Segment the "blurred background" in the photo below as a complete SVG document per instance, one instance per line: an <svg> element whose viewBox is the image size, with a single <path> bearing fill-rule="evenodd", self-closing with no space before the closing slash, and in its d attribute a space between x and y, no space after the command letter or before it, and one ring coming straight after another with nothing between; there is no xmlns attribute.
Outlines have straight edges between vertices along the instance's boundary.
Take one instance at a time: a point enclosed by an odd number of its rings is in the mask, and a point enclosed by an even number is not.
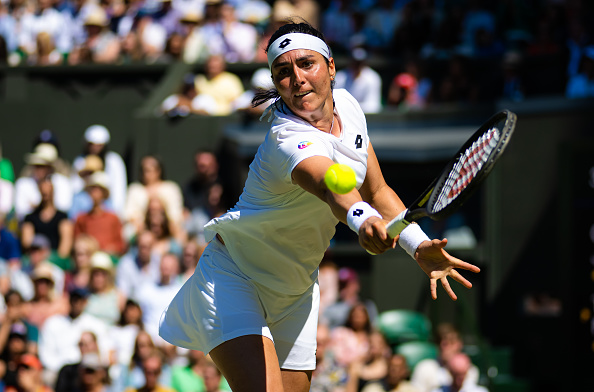
<svg viewBox="0 0 594 392"><path fill-rule="evenodd" d="M513 140L485 184L459 212L443 222L420 221L429 236L449 238L449 253L481 267L480 275L463 274L475 285L470 291L452 282L460 300L452 302L440 287L437 301L431 301L427 278L401 249L373 258L359 247L355 234L341 224L321 268L322 320L328 340L327 358L320 357L312 391L363 391L366 385L381 384L386 391L398 387L387 366L403 355L406 369L400 377L422 392L455 382L456 369L447 360L446 336L455 336L472 366L462 366L462 376L491 391L543 391L594 387L594 179L594 138L591 115L594 103L594 3L584 0L359 0L348 1L274 0L0 0L0 289L4 300L0 330L0 372L5 389L21 390L26 385L44 385L56 390L90 390L99 384L114 391L160 384L178 391L206 390L214 370L214 387L228 388L203 354L168 347L156 334L160 313L193 269L204 246L202 224L233 206L243 188L249 165L269 126L259 118L265 107L250 107L255 91L272 87L264 50L271 34L289 17L301 16L324 33L337 64L336 88L346 88L357 98L366 113L369 133L386 179L406 204L412 202L476 128L497 111L508 108L519 116ZM438 384L422 387L421 361L431 359L447 374ZM354 327L351 319L361 303L370 328ZM373 332L379 332L390 354L374 354ZM343 352L354 338L361 344L360 354ZM384 370L369 374L372 363ZM150 377L156 365L161 378Z"/></svg>

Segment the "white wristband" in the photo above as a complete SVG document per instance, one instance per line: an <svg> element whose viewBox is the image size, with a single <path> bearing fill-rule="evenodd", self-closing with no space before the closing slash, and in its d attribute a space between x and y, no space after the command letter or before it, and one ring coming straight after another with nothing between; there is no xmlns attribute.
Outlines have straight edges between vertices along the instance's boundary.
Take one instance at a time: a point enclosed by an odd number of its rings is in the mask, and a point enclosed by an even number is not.
<svg viewBox="0 0 594 392"><path fill-rule="evenodd" d="M351 206L347 214L347 221L348 225L355 233L359 234L359 230L362 224L369 218L373 216L377 217L382 218L381 214L367 203L363 201L359 201Z"/></svg>
<svg viewBox="0 0 594 392"><path fill-rule="evenodd" d="M429 237L425 234L418 224L411 224L404 228L400 234L399 243L402 248L414 259L416 251L418 247L423 241L428 240L430 241Z"/></svg>

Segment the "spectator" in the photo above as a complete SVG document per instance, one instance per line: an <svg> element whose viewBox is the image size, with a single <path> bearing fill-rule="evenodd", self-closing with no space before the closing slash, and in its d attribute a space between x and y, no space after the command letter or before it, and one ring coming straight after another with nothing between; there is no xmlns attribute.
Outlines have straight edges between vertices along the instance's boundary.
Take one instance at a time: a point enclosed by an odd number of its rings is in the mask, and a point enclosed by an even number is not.
<svg viewBox="0 0 594 392"><path fill-rule="evenodd" d="M36 39L39 33L44 32L48 33L60 53L65 54L70 52L73 46L72 37L68 28L64 28L67 20L60 12L53 8L51 0L38 0L36 9L25 13L20 21L19 36L19 45L25 54L30 55L34 55L36 51Z"/></svg>
<svg viewBox="0 0 594 392"><path fill-rule="evenodd" d="M118 372L121 373L121 367L126 366L130 363L134 350L134 343L139 332L145 328L142 319L142 310L139 304L133 300L127 299L119 320L117 324L110 328L110 334L114 342L114 347L117 349L115 361L118 366Z"/></svg>
<svg viewBox="0 0 594 392"><path fill-rule="evenodd" d="M401 10L394 8L394 0L379 0L377 6L371 9L366 13L365 22L365 29L371 33L367 37L366 43L374 48L380 48L384 49L389 46L396 30L401 22Z"/></svg>
<svg viewBox="0 0 594 392"><path fill-rule="evenodd" d="M64 270L49 261L51 253L51 245L49 239L45 236L41 234L38 234L33 237L28 250L28 262L23 267L23 271L32 276L36 268L42 265L48 265L44 268L51 270L53 283L54 283L54 295L60 295L64 292L65 278Z"/></svg>
<svg viewBox="0 0 594 392"><path fill-rule="evenodd" d="M312 376L310 392L337 392L344 391L348 380L347 368L337 362L334 353L330 344L330 330L326 324L319 324L317 329L316 342L317 340L316 359L316 366Z"/></svg>
<svg viewBox="0 0 594 392"><path fill-rule="evenodd" d="M207 150L199 150L194 155L194 174L188 181L183 188L183 197L186 214L191 214L194 209L198 208L204 204L206 200L207 187L219 180L219 165L218 160L214 152Z"/></svg>
<svg viewBox="0 0 594 392"><path fill-rule="evenodd" d="M11 161L2 155L2 146L0 142L0 179L8 181L14 184L15 180L14 171L13 166Z"/></svg>
<svg viewBox="0 0 594 392"><path fill-rule="evenodd" d="M320 25L320 7L317 1L310 0L289 0L295 11L295 15L299 16L305 20L316 29L319 29Z"/></svg>
<svg viewBox="0 0 594 392"><path fill-rule="evenodd" d="M364 303L372 325L374 325L378 312L375 303L371 300L362 300L359 294L361 288L357 272L351 268L344 267L338 270L339 284L339 293L340 299L335 303L327 307L324 317L327 321L330 328L333 329L338 326L344 326L347 320L349 312L354 305L362 302Z"/></svg>
<svg viewBox="0 0 594 392"><path fill-rule="evenodd" d="M478 95L478 89L473 77L469 63L469 59L463 56L455 55L448 61L447 72L444 78L440 81L436 91L436 102L441 103L465 103L476 102Z"/></svg>
<svg viewBox="0 0 594 392"><path fill-rule="evenodd" d="M122 233L122 225L116 214L107 211L103 208L103 204L109 196L109 188L107 176L105 172L94 172L90 178L86 188L93 202L93 206L90 212L79 215L75 223L74 232L75 238L82 233L91 235L98 241L100 250L118 256L124 253L126 245L123 240Z"/></svg>
<svg viewBox="0 0 594 392"><path fill-rule="evenodd" d="M92 208L93 202L86 188L93 173L104 170L104 166L100 157L96 155L87 155L82 162L82 167L79 168L77 176L72 178L73 188L76 192L73 197L72 207L68 213L69 220L75 221L81 213L88 213ZM111 194L110 192L110 197L105 202L103 206L106 210L114 211ZM82 180L82 184L78 184L80 180Z"/></svg>
<svg viewBox="0 0 594 392"><path fill-rule="evenodd" d="M2 377L2 381L7 388L16 386L18 383L17 379L19 359L27 353L28 344L27 333L25 329L22 325L17 323L10 326L10 330L0 355L0 366L6 370ZM3 333L7 333L5 329Z"/></svg>
<svg viewBox="0 0 594 392"><path fill-rule="evenodd" d="M195 240L189 240L185 245L183 249L182 260L181 264L182 266L182 280L185 282L191 277L195 270L198 263L199 259L207 245L203 243L199 243Z"/></svg>
<svg viewBox="0 0 594 392"><path fill-rule="evenodd" d="M28 214L32 212L34 208L40 204L41 200L41 196L38 186L38 182L45 178L49 177L53 185L54 192L54 196L53 200L56 208L61 211L69 211L72 201L72 192L69 180L65 175L56 172L54 164L58 159L58 151L54 145L47 143L41 143L35 147L33 153L26 155L25 161L31 170L31 175L27 176L22 176L15 182L15 210L17 218L21 221Z"/></svg>
<svg viewBox="0 0 594 392"><path fill-rule="evenodd" d="M349 1L343 0L332 1L330 5L322 15L322 31L329 46L337 53L348 53L351 48L351 44L350 39L353 35L355 28Z"/></svg>
<svg viewBox="0 0 594 392"><path fill-rule="evenodd" d="M369 337L369 349L365 356L353 362L349 368L349 378L347 392L356 392L362 390L366 392L372 392L373 385L382 383L389 375L389 369L391 349L383 335L378 331L373 331ZM404 378L408 377L408 373L404 373ZM386 388L385 391L391 391L391 388ZM399 386L397 382L393 387ZM379 391L384 391L384 389L379 389Z"/></svg>
<svg viewBox="0 0 594 392"><path fill-rule="evenodd" d="M205 365L203 371L203 376L205 388L205 392L224 392L221 388L221 384L223 380L222 374L215 364L209 361Z"/></svg>
<svg viewBox="0 0 594 392"><path fill-rule="evenodd" d="M182 249L181 232L181 228L177 226L172 222L170 220L165 209L164 204L160 199L154 198L150 200L145 219L145 225L144 229L151 231L154 235L156 240L153 250L161 256L167 253L173 253L177 255L181 255Z"/></svg>
<svg viewBox="0 0 594 392"><path fill-rule="evenodd" d="M84 312L92 315L101 320L106 324L110 326L115 325L119 318L124 307L126 298L115 286L114 279L114 267L111 257L106 253L99 251L91 255L91 267L89 287L90 293Z"/></svg>
<svg viewBox="0 0 594 392"><path fill-rule="evenodd" d="M73 289L69 294L69 309L67 315L56 315L47 319L39 334L39 356L49 379L56 379L58 372L64 365L78 362L82 359L78 344L84 332L89 331L96 336L102 360L106 361L111 353L113 348L108 331L108 327L104 322L89 314L83 312L87 303L88 291L81 289Z"/></svg>
<svg viewBox="0 0 594 392"><path fill-rule="evenodd" d="M150 200L154 198L161 200L164 204L167 216L171 221L175 227L181 227L183 206L183 197L180 187L175 182L166 180L162 163L155 155L147 155L141 159L140 166L140 181L132 183L128 189L127 198L124 215L127 222L132 225L132 229L134 233L138 233L143 229Z"/></svg>
<svg viewBox="0 0 594 392"><path fill-rule="evenodd" d="M20 294L16 290L10 289L4 296L4 301L6 306L6 310L3 315L2 323L0 323L0 353L3 353L6 348L10 345L9 341L15 336L21 339L15 344L19 345L24 341L25 343L24 352L33 353L37 353L38 333L38 328L27 321L25 317L26 311L26 304Z"/></svg>
<svg viewBox="0 0 594 392"><path fill-rule="evenodd" d="M92 356L99 357L99 347L97 342L97 338L91 331L84 331L81 335L78 344L81 356L81 361L64 365L60 370L57 377L55 392L76 392L83 391L85 382L84 377L85 373L85 367L88 366L88 359Z"/></svg>
<svg viewBox="0 0 594 392"><path fill-rule="evenodd" d="M42 66L57 65L61 65L64 59L63 54L56 50L53 40L49 33L43 31L37 34L36 39L35 52L30 54L27 60L28 64Z"/></svg>
<svg viewBox="0 0 594 392"><path fill-rule="evenodd" d="M184 47L185 41L184 37L179 33L176 32L168 36L165 46L163 54L155 61L158 63L169 63L178 62L183 60Z"/></svg>
<svg viewBox="0 0 594 392"><path fill-rule="evenodd" d="M6 262L10 262L15 261L20 263L21 253L20 245L19 241L12 232L8 230L5 224L6 215L0 211L0 259Z"/></svg>
<svg viewBox="0 0 594 392"><path fill-rule="evenodd" d="M237 19L234 6L224 1L220 6L221 18L221 36L223 52L221 53L224 57L225 61L229 63L235 63L239 62L246 63L251 62L255 57L258 34L256 28L249 24L241 22Z"/></svg>
<svg viewBox="0 0 594 392"><path fill-rule="evenodd" d="M195 74L188 73L183 78L181 87L177 93L170 95L164 99L161 105L161 111L171 118L181 117L185 117L192 113L202 115L207 115L216 109L214 100L204 96L198 98L194 81L195 79Z"/></svg>
<svg viewBox="0 0 594 392"><path fill-rule="evenodd" d="M108 175L109 179L110 200L117 215L121 216L123 212L126 198L127 186L127 180L126 167L122 158L117 152L113 151L109 148L111 137L108 129L102 125L95 124L90 126L85 130L84 137L85 143L82 154L75 158L73 165L74 170L80 171L86 164L86 157L95 155L101 159L103 170ZM79 191L83 189L85 185L83 180L75 178L73 187L75 191ZM96 172L97 167L96 163L92 165Z"/></svg>
<svg viewBox="0 0 594 392"><path fill-rule="evenodd" d="M503 85L502 98L514 101L523 101L525 96L524 87L522 79L522 73L523 59L521 54L516 51L512 51L505 54L502 61L503 77Z"/></svg>
<svg viewBox="0 0 594 392"><path fill-rule="evenodd" d="M132 387L125 390L125 392L174 392L174 390L160 383L160 376L162 375L163 367L163 362L162 355L157 351L152 351L142 362L142 369L145 381L143 386L136 388Z"/></svg>
<svg viewBox="0 0 594 392"><path fill-rule="evenodd" d="M351 53L351 59L348 68L337 72L335 80L335 88L343 88L350 92L360 104L362 109L366 113L376 113L380 111L382 107L381 100L382 93L381 78L378 73L366 64L367 54L366 50L362 48L355 48Z"/></svg>
<svg viewBox="0 0 594 392"><path fill-rule="evenodd" d="M32 354L24 354L19 360L17 369L16 386L11 386L6 388L6 392L28 392L32 391L39 392L52 392L52 390L42 379L42 374L43 368L38 358Z"/></svg>
<svg viewBox="0 0 594 392"><path fill-rule="evenodd" d="M393 354L389 360L388 372L385 378L379 381L368 384L360 390L362 392L419 392L408 380L409 374L409 370L407 362L404 356L397 354Z"/></svg>
<svg viewBox="0 0 594 392"><path fill-rule="evenodd" d="M8 2L0 2L0 37L3 41L6 54L5 64L8 59L8 53L12 53L16 51L18 47L17 22L11 13L8 6Z"/></svg>
<svg viewBox="0 0 594 392"><path fill-rule="evenodd" d="M47 319L55 315L62 315L67 313L68 309L67 301L62 291L58 292L54 289L54 280L53 269L55 266L46 261L38 265L33 271L31 277L33 281L34 289L34 296L26 305L25 309L26 318L29 323L41 329Z"/></svg>
<svg viewBox="0 0 594 392"><path fill-rule="evenodd" d="M180 22L180 18L181 14L179 10L173 7L173 0L159 0L160 5L158 10L153 14L153 20L163 26L168 37L170 37L174 34L180 33L181 29Z"/></svg>
<svg viewBox="0 0 594 392"><path fill-rule="evenodd" d="M70 256L73 240L73 226L65 212L58 210L54 204L54 191L52 182L50 178L46 177L38 182L39 192L41 196L41 202L31 213L25 216L21 229L21 242L24 249L29 248L36 234L41 234L45 236L49 239L52 251L56 252L58 257L64 261L64 267L69 267L69 262L65 260Z"/></svg>
<svg viewBox="0 0 594 392"><path fill-rule="evenodd" d="M204 375L206 366L209 360L203 352L195 350L189 350L187 356L188 360L187 364L172 366L172 375L171 384L172 388L178 392L205 391Z"/></svg>
<svg viewBox="0 0 594 392"><path fill-rule="evenodd" d="M146 382L144 371L143 372L145 360L158 351L152 339L150 334L141 329L136 337L132 359L128 367L125 368L117 385L113 385L115 390L129 390L127 389L137 390L141 388ZM163 365L160 370L160 374L158 382L162 385L170 385L171 375L171 370L168 365Z"/></svg>
<svg viewBox="0 0 594 392"><path fill-rule="evenodd" d="M107 368L98 355L94 353L90 353L82 356L82 357L79 369L81 383L81 392L103 392L110 391L109 378Z"/></svg>
<svg viewBox="0 0 594 392"><path fill-rule="evenodd" d="M55 147L57 153L57 157L53 163L54 168L55 172L62 174L67 177L70 177L70 164L65 160L61 156L59 139L55 133L48 129L43 129L33 140L32 146L32 150L34 150L41 144L50 144ZM27 167L21 172L22 174L31 172L31 167Z"/></svg>
<svg viewBox="0 0 594 392"><path fill-rule="evenodd" d="M82 289L86 289L89 287L91 272L91 256L99 250L99 244L95 238L86 234L81 234L74 240L73 249L73 253L72 257L73 261L73 269L66 273L65 281L66 291L70 291L76 288Z"/></svg>
<svg viewBox="0 0 594 392"><path fill-rule="evenodd" d="M143 13L139 13L135 28L138 34L143 51L146 63L157 63L162 56L166 45L167 35L165 28L153 20L152 16Z"/></svg>
<svg viewBox="0 0 594 392"><path fill-rule="evenodd" d="M194 208L188 221L186 221L186 227L190 234L190 235L198 237L199 241L204 242L204 227L210 220L223 214L227 211L224 194L224 189L222 183L216 182L209 185L206 189L206 197L204 202L201 206Z"/></svg>
<svg viewBox="0 0 594 392"><path fill-rule="evenodd" d="M144 61L144 55L142 47L140 40L136 31L130 31L122 38L121 42L121 46L120 55L118 60L118 64L131 64L140 63Z"/></svg>
<svg viewBox="0 0 594 392"><path fill-rule="evenodd" d="M142 230L136 238L136 246L131 248L128 253L123 256L118 263L116 275L116 285L126 297L131 298L135 297L139 288L145 280L156 283L160 280L160 255L154 249L156 240L154 234L147 230Z"/></svg>
<svg viewBox="0 0 594 392"><path fill-rule="evenodd" d="M434 392L489 392L486 388L478 385L467 378L467 377L473 366L469 357L465 354L461 352L455 354L446 361L445 365L452 379L451 383L444 385L434 390Z"/></svg>
<svg viewBox="0 0 594 392"><path fill-rule="evenodd" d="M195 84L198 95L204 95L213 99L216 103L216 109L210 114L215 115L227 115L231 113L233 101L237 99L244 91L243 84L237 75L225 71L226 64L224 58L220 55L211 55L207 60L205 66L205 73L196 76Z"/></svg>
<svg viewBox="0 0 594 392"><path fill-rule="evenodd" d="M177 293L183 284L183 281L180 274L180 264L179 257L174 254L168 253L162 256L160 266L160 281L156 284L152 282L146 281L139 289L135 299L139 304L142 309L143 319L143 323L146 331L151 335L153 342L162 341L158 333L160 319L163 312Z"/></svg>
<svg viewBox="0 0 594 392"><path fill-rule="evenodd" d="M340 364L347 367L355 362L364 360L370 348L369 340L372 330L372 325L365 304L359 303L352 306L350 310L344 325L336 327L331 330L331 346L335 356L336 361Z"/></svg>
<svg viewBox="0 0 594 392"><path fill-rule="evenodd" d="M260 90L269 90L274 87L271 76L270 70L264 67L258 69L252 74L252 78L250 80L250 89L246 91L232 103L233 111L241 111L247 114L248 116L247 120L258 119L262 114L266 108L270 105L270 101L266 102L255 107L252 106L252 101L256 93Z"/></svg>
<svg viewBox="0 0 594 392"><path fill-rule="evenodd" d="M87 35L85 42L73 49L68 58L69 64L73 65L89 63L111 64L116 63L120 52L120 44L116 35L108 29L108 19L105 12L102 8L96 7L85 17L84 27Z"/></svg>
<svg viewBox="0 0 594 392"><path fill-rule="evenodd" d="M452 382L452 377L445 366L449 359L462 352L463 346L463 341L457 329L452 325L448 323L442 323L437 326L436 331L436 339L439 351L437 360L433 359L425 359L417 363L411 376L411 383L421 392L430 392L444 385L450 385ZM477 384L479 379L479 372L477 366L472 366L466 374L469 384Z"/></svg>
<svg viewBox="0 0 594 392"><path fill-rule="evenodd" d="M202 15L194 10L187 10L180 19L182 35L185 37L183 53L183 58L184 62L191 64L204 62L208 56L208 49L204 35L201 29Z"/></svg>
<svg viewBox="0 0 594 392"><path fill-rule="evenodd" d="M579 98L594 97L594 46L587 46L584 50L580 68L578 73L570 77L567 83L565 96L568 98Z"/></svg>

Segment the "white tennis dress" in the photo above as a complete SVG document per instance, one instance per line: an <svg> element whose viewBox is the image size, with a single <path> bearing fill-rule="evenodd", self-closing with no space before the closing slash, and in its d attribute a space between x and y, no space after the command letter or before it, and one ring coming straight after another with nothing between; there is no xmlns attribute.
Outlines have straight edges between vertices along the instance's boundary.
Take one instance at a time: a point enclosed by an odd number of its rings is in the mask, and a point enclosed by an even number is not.
<svg viewBox="0 0 594 392"><path fill-rule="evenodd" d="M315 364L315 341L319 297L317 285L318 266L335 232L338 221L327 204L292 182L291 173L298 163L311 156L325 156L338 163L348 164L356 173L358 189L364 181L367 168L367 150L369 142L365 117L358 103L346 90L336 89L333 93L336 111L342 124L341 137L322 132L295 115L282 102L274 106L272 126L251 165L243 192L236 206L222 216L211 220L205 227L205 236L210 243L203 255L193 276L186 283L171 303L161 319L160 335L174 345L208 352L222 342L242 335L259 334L270 337L274 341L282 368L311 370ZM225 246L214 238L217 233L222 237ZM281 348L281 340L287 344L285 349Z"/></svg>

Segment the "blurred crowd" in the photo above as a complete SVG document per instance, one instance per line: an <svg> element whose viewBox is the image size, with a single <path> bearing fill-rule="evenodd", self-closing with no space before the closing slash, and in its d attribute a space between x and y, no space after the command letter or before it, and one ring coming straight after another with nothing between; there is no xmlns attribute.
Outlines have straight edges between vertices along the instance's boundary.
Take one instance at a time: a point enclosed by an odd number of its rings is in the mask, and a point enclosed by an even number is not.
<svg viewBox="0 0 594 392"><path fill-rule="evenodd" d="M128 170L121 156L109 148L111 133L104 125L95 124L82 131L82 151L70 162L61 155L58 136L46 129L36 137L19 173L14 173L13 162L0 156L0 391L175 391L180 392L229 390L228 384L205 353L173 347L158 336L158 327L161 314L185 281L191 276L206 245L203 232L204 223L228 210L218 156L211 151L199 150L194 155L194 173L183 185L166 179L164 164L157 156L149 155L140 158L140 172L137 179L128 178ZM437 330L440 343L446 335L455 337L455 350L439 346L443 356L431 359L426 370L420 364L409 365L410 359L400 354L392 356L393 348L378 326L378 311L374 302L361 297L361 285L356 270L333 263L330 250L320 268L321 299L317 357L318 363L311 391L390 391L433 392L453 385L456 379L454 367L458 363L460 376L469 385L476 386L479 374L462 352L462 339L455 330Z"/></svg>
<svg viewBox="0 0 594 392"><path fill-rule="evenodd" d="M454 102L474 102L497 98L521 100L530 95L560 93L575 98L594 95L594 44L593 40L594 4L585 0L507 0L494 2L485 0L325 0L27 0L0 0L0 62L15 66L19 65L169 63L181 61L191 64L206 64L215 56L223 64L245 63L266 64L264 49L270 36L287 18L302 17L323 32L336 58L349 59L337 79L336 86L349 89L361 102L366 112L375 113L389 106L403 110L420 109L431 103ZM185 91L189 97L177 114L191 113L221 115L240 109L234 106L246 102L230 103L242 95L244 87L235 81L223 84L232 88L225 98L209 96L217 74L206 72L196 77L193 92ZM367 60L380 61L382 70L372 69ZM170 100L164 109L168 113L175 105ZM185 80L180 90L190 86Z"/></svg>

